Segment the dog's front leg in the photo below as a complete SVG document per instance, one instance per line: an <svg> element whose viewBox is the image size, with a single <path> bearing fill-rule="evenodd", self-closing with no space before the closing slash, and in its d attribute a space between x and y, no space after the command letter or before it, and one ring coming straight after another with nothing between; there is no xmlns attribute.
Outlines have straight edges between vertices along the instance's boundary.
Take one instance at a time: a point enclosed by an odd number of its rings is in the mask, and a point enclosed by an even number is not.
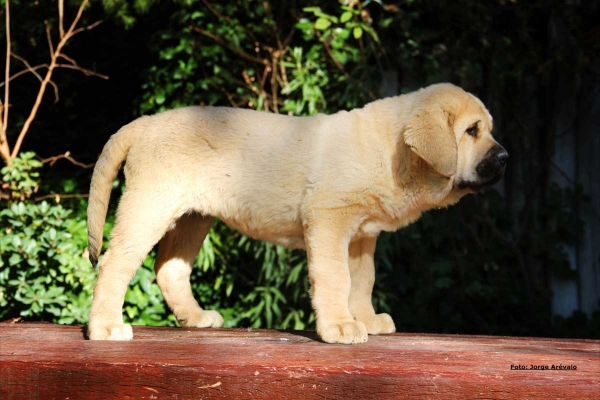
<svg viewBox="0 0 600 400"><path fill-rule="evenodd" d="M326 211L312 214L310 219L305 225L305 240L308 258L309 270L309 278L311 285L311 299L316 318L317 332L323 341L329 343L359 343L367 341L368 336L365 325L361 322L354 319L350 312L348 303L351 289L351 280L348 261L348 247L351 234L347 216L342 215L339 211Z"/></svg>
<svg viewBox="0 0 600 400"><path fill-rule="evenodd" d="M349 261L351 280L351 291L349 301L349 305L350 311L356 320L364 323L369 334L390 333L395 332L395 325L390 315L385 313L376 314L372 302L372 293L375 279L374 255L376 244L376 237L368 237L354 240L350 243L349 250Z"/></svg>

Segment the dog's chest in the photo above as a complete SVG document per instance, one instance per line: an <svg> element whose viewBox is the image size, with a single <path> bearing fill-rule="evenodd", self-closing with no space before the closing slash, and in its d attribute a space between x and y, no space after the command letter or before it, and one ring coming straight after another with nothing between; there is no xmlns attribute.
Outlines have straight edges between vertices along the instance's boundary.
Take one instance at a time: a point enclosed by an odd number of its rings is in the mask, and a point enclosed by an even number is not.
<svg viewBox="0 0 600 400"><path fill-rule="evenodd" d="M359 227L357 234L359 236L373 237L378 235L382 231L393 232L406 226L417 220L421 216L421 211L416 210L403 215L398 218L369 218L363 221Z"/></svg>

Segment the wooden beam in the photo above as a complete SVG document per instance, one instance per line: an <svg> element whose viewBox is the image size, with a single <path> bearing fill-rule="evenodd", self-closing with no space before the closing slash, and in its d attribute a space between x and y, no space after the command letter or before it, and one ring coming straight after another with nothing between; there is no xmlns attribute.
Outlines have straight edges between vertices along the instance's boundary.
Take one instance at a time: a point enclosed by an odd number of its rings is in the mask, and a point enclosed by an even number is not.
<svg viewBox="0 0 600 400"><path fill-rule="evenodd" d="M103 399L222 398L285 399L312 397L348 399L421 398L473 399L484 398L541 398L598 399L600 392L600 340L582 340L448 335L404 334L372 336L367 343L356 345L329 345L317 340L314 332L236 329L202 329L134 327L134 340L129 342L101 342L84 340L85 327L34 323L0 324L0 399ZM549 369L532 370L531 365ZM570 369L551 369L563 366ZM527 369L513 369L520 365Z"/></svg>

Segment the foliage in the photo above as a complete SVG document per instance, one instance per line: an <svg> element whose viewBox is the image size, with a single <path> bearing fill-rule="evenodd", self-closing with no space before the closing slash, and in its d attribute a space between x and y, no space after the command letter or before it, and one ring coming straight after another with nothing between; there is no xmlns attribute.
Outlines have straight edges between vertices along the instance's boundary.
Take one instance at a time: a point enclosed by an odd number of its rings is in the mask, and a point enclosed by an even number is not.
<svg viewBox="0 0 600 400"><path fill-rule="evenodd" d="M0 319L20 316L63 323L70 323L87 321L94 277L91 266L87 260L86 249L87 242L85 221L80 214L75 216L73 211L64 208L59 204L51 204L46 201L36 202L31 200L31 195L37 191L38 186L36 180L41 163L33 158L33 153L23 153L10 165L2 169L3 179L10 187L14 199L0 213Z"/></svg>
<svg viewBox="0 0 600 400"><path fill-rule="evenodd" d="M39 172L35 171L42 166L41 162L33 157L36 155L32 152L25 152L20 154L20 157L14 159L12 165L3 167L0 171L2 175L3 189L8 189L10 193L9 197L24 200L32 195L38 189L38 185L36 179L39 178Z"/></svg>
<svg viewBox="0 0 600 400"><path fill-rule="evenodd" d="M281 92L284 95L289 95L299 90L303 94L300 99L289 98L284 100L282 111L287 111L292 114L301 115L305 112L305 107L308 105L307 114L312 115L316 114L318 109L324 109L327 104L321 88L327 85L329 81L328 75L321 66L318 61L319 55L317 49L314 45L303 58L303 47L295 47L292 52L292 62L288 61L281 62L281 65L287 68L291 73L291 79Z"/></svg>
<svg viewBox="0 0 600 400"><path fill-rule="evenodd" d="M360 82L367 80L372 56L378 52L378 38L368 19L362 21L360 11L345 5L332 9L342 17L326 13L318 7L304 7L305 16L295 20L275 9L270 2L247 0L235 5L220 3L209 3L203 0L176 1L178 6L172 14L169 26L155 34L151 46L159 61L149 68L140 107L142 113L153 112L191 104L246 106L269 111L284 111L296 116L331 111L360 105L375 97L369 88ZM322 90L327 85L329 97L326 102ZM363 40L369 43L369 48L362 44ZM281 18L275 18L276 11ZM363 30L369 34L363 37Z"/></svg>

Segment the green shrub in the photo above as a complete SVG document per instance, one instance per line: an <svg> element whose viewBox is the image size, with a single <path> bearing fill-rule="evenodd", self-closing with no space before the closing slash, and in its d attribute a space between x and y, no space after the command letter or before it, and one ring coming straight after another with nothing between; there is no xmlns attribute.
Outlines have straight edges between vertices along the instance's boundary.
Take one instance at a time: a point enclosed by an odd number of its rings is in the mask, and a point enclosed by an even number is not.
<svg viewBox="0 0 600 400"><path fill-rule="evenodd" d="M61 323L87 322L94 275L86 254L87 237L84 215L64 208L59 204L52 204L46 201L36 202L30 198L38 189L37 180L42 163L34 159L34 153L22 153L19 157L14 159L12 165L4 167L1 171L3 180L10 189L12 198L0 212L0 319L20 316L38 320L48 320Z"/></svg>
<svg viewBox="0 0 600 400"><path fill-rule="evenodd" d="M50 320L61 323L87 322L94 273L85 253L87 239L85 235L86 229L85 221L72 217L72 211L64 209L61 205L51 205L45 201L38 203L18 201L0 212L0 220L4 231L0 241L0 310L0 319L15 316L17 309L19 315L33 319Z"/></svg>

